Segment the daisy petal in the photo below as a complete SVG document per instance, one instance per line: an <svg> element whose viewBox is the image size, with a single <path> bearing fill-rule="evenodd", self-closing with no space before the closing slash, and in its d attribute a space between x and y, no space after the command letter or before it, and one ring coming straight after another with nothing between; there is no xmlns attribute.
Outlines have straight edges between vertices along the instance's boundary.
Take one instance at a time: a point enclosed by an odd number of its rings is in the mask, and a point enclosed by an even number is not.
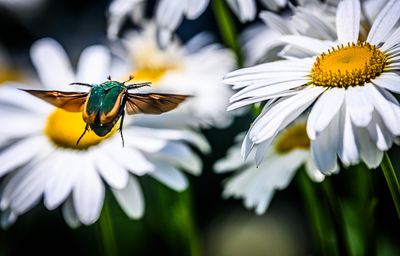
<svg viewBox="0 0 400 256"><path fill-rule="evenodd" d="M96 172L94 168L89 161L85 159L82 164L82 171L73 192L74 207L81 223L88 225L92 224L99 218L103 204L105 192L104 186L99 176Z"/></svg>
<svg viewBox="0 0 400 256"><path fill-rule="evenodd" d="M400 76L394 73L382 73L382 74L375 78L372 82L376 85L389 90L396 93L400 93Z"/></svg>
<svg viewBox="0 0 400 256"><path fill-rule="evenodd" d="M378 149L372 140L366 128L359 128L356 134L357 136L357 143L359 147L360 155L361 159L365 162L369 169L373 169L378 167L382 160L383 156L383 152Z"/></svg>
<svg viewBox="0 0 400 256"><path fill-rule="evenodd" d="M341 107L345 97L345 89L341 88L332 88L325 91L316 102L312 109L307 121L307 133L310 139L314 140L318 135L322 131L326 128Z"/></svg>
<svg viewBox="0 0 400 256"><path fill-rule="evenodd" d="M302 113L320 94L324 92L325 88L319 87L310 87L302 90L297 94L279 101L268 109L263 117L255 123L251 128L249 133L249 137L252 141L256 143L260 143L270 138L276 134L281 128L286 126Z"/></svg>
<svg viewBox="0 0 400 256"><path fill-rule="evenodd" d="M126 187L122 189L112 189L113 194L123 210L129 217L133 219L137 219L142 217L144 213L144 204L142 191L138 182L137 179L132 176L130 176Z"/></svg>
<svg viewBox="0 0 400 256"><path fill-rule="evenodd" d="M98 45L94 46L87 47L80 56L77 69L78 72L76 76L77 82L85 81L89 83L102 83L106 78L110 69L110 65L111 57L109 52L107 48L103 46Z"/></svg>
<svg viewBox="0 0 400 256"><path fill-rule="evenodd" d="M338 132L339 128L339 117L340 113L337 113L332 119L329 125L322 131L318 135L315 140L311 140L311 154L316 166L323 174L328 175L334 172L338 169L336 153L338 149L339 145L338 140L339 136Z"/></svg>
<svg viewBox="0 0 400 256"><path fill-rule="evenodd" d="M352 43L352 42L356 43L358 40L359 31L360 23L360 4L359 0L345 0L340 2L337 9L336 20L336 26L338 37L338 41L343 44Z"/></svg>
<svg viewBox="0 0 400 256"><path fill-rule="evenodd" d="M236 15L238 16L240 21L243 23L245 22L254 20L254 19L256 15L256 5L254 1L255 0L227 0L227 2Z"/></svg>
<svg viewBox="0 0 400 256"><path fill-rule="evenodd" d="M186 7L185 14L188 19L197 19L204 11L207 7L209 3L209 0L187 0L186 3L187 1Z"/></svg>
<svg viewBox="0 0 400 256"><path fill-rule="evenodd" d="M148 174L172 189L176 190L177 191L182 191L186 189L188 185L188 182L185 176L179 171L170 165L167 165L163 162L159 161L155 161L156 169L152 172Z"/></svg>
<svg viewBox="0 0 400 256"><path fill-rule="evenodd" d="M66 222L71 228L78 228L81 224L80 222L77 214L74 207L72 198L70 196L63 205L62 210L63 215Z"/></svg>
<svg viewBox="0 0 400 256"><path fill-rule="evenodd" d="M99 150L91 157L94 159L94 163L99 173L103 178L112 188L119 189L126 187L128 180L129 176L127 171L121 166L114 163L112 159L105 153Z"/></svg>
<svg viewBox="0 0 400 256"><path fill-rule="evenodd" d="M381 11L378 16L375 20L371 28L366 41L377 46L380 42L384 42L386 38L400 18L399 14L400 12L400 1L396 0L390 0Z"/></svg>
<svg viewBox="0 0 400 256"><path fill-rule="evenodd" d="M4 150L0 154L0 161L2 164L0 167L0 176L1 176L9 172L14 170L18 167L24 164L33 158L39 151L33 149L39 149L46 143L42 137L37 136L31 138L22 140L16 143L12 146Z"/></svg>
<svg viewBox="0 0 400 256"><path fill-rule="evenodd" d="M60 44L54 40L49 38L45 38L35 42L31 48L31 58L34 65L42 82L47 88L51 88L53 89L57 88L61 88L67 84L73 82L74 76L70 62L68 57L64 50Z"/></svg>
<svg viewBox="0 0 400 256"><path fill-rule="evenodd" d="M349 112L344 106L342 109L339 129L340 131L339 141L339 147L338 154L341 159L342 163L346 166L352 165L353 164L357 164L359 161L359 150L357 146L356 139L356 135L355 135L358 130L352 124Z"/></svg>
<svg viewBox="0 0 400 256"><path fill-rule="evenodd" d="M366 127L371 120L372 116L372 113L374 109L372 104L368 101L368 96L366 96L364 88L356 86L358 87L350 87L346 89L346 108L350 116L352 121L356 126L361 127ZM369 86L368 84L364 86Z"/></svg>

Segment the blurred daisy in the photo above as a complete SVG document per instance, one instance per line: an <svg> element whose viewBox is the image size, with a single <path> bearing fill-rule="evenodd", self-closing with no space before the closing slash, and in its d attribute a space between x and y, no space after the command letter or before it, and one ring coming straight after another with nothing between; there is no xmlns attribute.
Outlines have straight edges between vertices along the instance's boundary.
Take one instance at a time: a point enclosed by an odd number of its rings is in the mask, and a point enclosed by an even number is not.
<svg viewBox="0 0 400 256"><path fill-rule="evenodd" d="M238 143L229 149L227 157L218 161L213 168L219 173L223 173L231 171L236 171L235 175L227 180L224 185L223 197L228 197L243 198L246 208L252 209L254 208L257 214L261 214L265 213L276 190L284 189L288 186L298 169L305 164L305 168L308 174L313 181L320 182L324 179L324 175L317 169L311 157L309 148L310 142L306 133L306 123L303 121L296 121L276 137L272 143L271 147L266 150L256 145L256 154L259 163L265 157L265 164L259 165L250 160L242 161L240 155L241 154L240 143ZM242 140L244 135L238 136L238 142Z"/></svg>
<svg viewBox="0 0 400 256"><path fill-rule="evenodd" d="M235 60L231 52L217 44L209 44L210 38L205 34L201 34L194 38L185 45L181 45L177 40L172 41L163 51L158 46L156 40L156 27L151 23L144 26L143 31L132 31L126 34L123 40L125 51L120 56L125 62L120 66L115 66L121 77L125 77L129 74L133 74L136 82L152 81L152 86L148 90L155 91L186 94L196 96L188 100L175 111L163 117L168 118L175 118L174 125L178 125L184 121L192 126L214 126L223 127L229 125L232 120L232 114L226 112L229 97L234 93L230 87L222 84L221 77L234 68Z"/></svg>
<svg viewBox="0 0 400 256"><path fill-rule="evenodd" d="M382 152L389 149L396 136L400 136L400 107L398 101L389 91L396 93L400 92L398 85L400 81L399 71L400 35L399 23L400 1L389 1L376 18L365 41L358 41L360 26L360 2L355 0L346 0L339 3L336 16L338 42L323 41L303 36L292 36L290 43L315 53L316 57L277 61L235 71L226 75L224 81L241 90L231 98L230 110L254 103L271 99L250 128L243 143L243 150L245 158L255 144L265 149L283 129L314 103L307 121L307 133L311 141L311 153L318 169L327 175L337 169L337 155L345 166L363 161L371 168L378 166L382 158Z"/></svg>
<svg viewBox="0 0 400 256"><path fill-rule="evenodd" d="M124 124L125 147L122 147L121 139L115 128L107 137L98 137L92 131L85 135L77 146L76 142L85 126L80 113L67 112L57 108L12 87L2 87L0 94L1 123L8 124L0 129L2 136L0 140L0 160L3 164L0 168L0 175L5 177L1 189L0 207L3 213L1 222L3 226L11 225L18 216L25 213L43 198L44 204L50 211L62 205L64 218L73 228L81 223L88 225L94 223L99 217L103 205L106 183L124 211L130 218L140 218L144 211L144 201L140 186L136 177L146 174L179 191L185 189L189 183L179 169L183 169L193 174L199 174L201 170L201 162L189 147L188 143L204 151L208 150L208 145L202 137L188 130L154 128L148 118L145 124L138 118L126 118ZM103 76L109 73L110 55L106 48L99 46L88 47L81 54L75 76L65 52L58 43L50 39L42 39L34 44L31 50L32 60L46 89L51 90L75 91L81 89L67 84L77 81L98 83L105 80Z"/></svg>
<svg viewBox="0 0 400 256"><path fill-rule="evenodd" d="M155 14L158 31L158 36L159 42L162 47L165 47L171 38L171 34L177 29L184 18L191 20L197 19L205 10L211 0L160 0L157 5ZM111 38L115 38L117 35L123 21L130 14L134 21L143 17L143 7L145 0L114 0L109 7L109 26L108 33ZM255 19L257 11L255 0L227 0L228 4L241 22L247 22ZM263 5L268 8L275 11L283 7L287 4L287 0L259 0Z"/></svg>
<svg viewBox="0 0 400 256"><path fill-rule="evenodd" d="M264 24L256 24L245 30L241 36L242 48L245 58L245 66L248 66L284 58L303 57L309 57L315 55L314 51L310 52L306 47L294 47L286 42L291 39L290 35L301 35L321 40L327 40L334 41L337 39L336 26L336 17L337 1L335 0L331 3L312 0L305 0L299 2L298 6L290 8L292 14L288 15L284 14L280 15L267 11L262 11L259 16ZM369 0L361 2L363 11L361 18L360 36L365 38L370 28L370 20L374 20L376 16L382 8L388 2L385 0Z"/></svg>

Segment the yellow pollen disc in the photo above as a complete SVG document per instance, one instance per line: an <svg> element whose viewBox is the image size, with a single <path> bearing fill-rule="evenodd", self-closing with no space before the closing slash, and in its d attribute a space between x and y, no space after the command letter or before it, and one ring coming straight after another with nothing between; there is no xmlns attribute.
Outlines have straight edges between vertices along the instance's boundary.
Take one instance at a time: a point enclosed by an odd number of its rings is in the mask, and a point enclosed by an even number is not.
<svg viewBox="0 0 400 256"><path fill-rule="evenodd" d="M307 135L306 130L306 124L304 123L296 123L284 130L279 136L276 140L275 145L275 149L277 153L286 154L296 149L309 149L310 143L310 141Z"/></svg>
<svg viewBox="0 0 400 256"><path fill-rule="evenodd" d="M137 69L133 74L135 81L145 82L149 82L156 83L161 80L161 79L164 75L166 73L167 69L166 67L144 67L140 69Z"/></svg>
<svg viewBox="0 0 400 256"><path fill-rule="evenodd" d="M366 42L358 42L357 44L353 43L346 46L342 45L331 49L317 57L311 72L311 77L313 84L326 87L336 87L347 88L351 86L361 86L378 76L384 69L386 61L386 57L384 53L380 51L377 47Z"/></svg>
<svg viewBox="0 0 400 256"><path fill-rule="evenodd" d="M60 147L65 148L80 150L84 150L90 147L98 144L112 135L116 130L118 126L118 122L114 127L111 132L104 137L100 137L96 135L93 131L88 131L79 142L79 145L76 145L78 138L83 134L86 123L82 120L82 113L78 112L68 112L60 108L56 108L54 112L49 115L45 128L45 133L50 140L56 145Z"/></svg>
<svg viewBox="0 0 400 256"><path fill-rule="evenodd" d="M1 67L0 74L0 83L11 81L19 81L22 79L22 75L17 71L6 67L7 68Z"/></svg>

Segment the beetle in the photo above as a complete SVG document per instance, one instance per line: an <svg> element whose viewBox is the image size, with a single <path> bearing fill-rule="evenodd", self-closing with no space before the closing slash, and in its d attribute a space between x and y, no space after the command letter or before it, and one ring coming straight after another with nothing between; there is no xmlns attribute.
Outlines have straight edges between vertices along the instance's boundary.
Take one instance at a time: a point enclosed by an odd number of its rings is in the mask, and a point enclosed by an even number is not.
<svg viewBox="0 0 400 256"><path fill-rule="evenodd" d="M76 144L78 145L85 133L91 130L98 136L103 137L107 135L113 128L119 119L121 119L119 130L123 146L124 140L122 132L123 121L126 112L131 115L140 113L149 114L160 114L174 109L182 102L190 96L186 95L154 93L132 93L128 91L130 90L152 85L149 82L124 85L133 79L131 75L128 80L123 82L113 81L109 75L108 80L100 84L91 84L76 82L69 84L90 87L89 92L69 92L40 90L20 89L43 100L55 106L70 112L82 112L82 116L86 125L82 134L78 139Z"/></svg>

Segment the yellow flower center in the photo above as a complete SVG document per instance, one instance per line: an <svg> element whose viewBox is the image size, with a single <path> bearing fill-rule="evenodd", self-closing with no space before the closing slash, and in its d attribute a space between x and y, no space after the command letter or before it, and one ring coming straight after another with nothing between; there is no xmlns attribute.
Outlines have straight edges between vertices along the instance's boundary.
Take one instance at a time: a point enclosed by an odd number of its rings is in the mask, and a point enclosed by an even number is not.
<svg viewBox="0 0 400 256"><path fill-rule="evenodd" d="M88 131L83 137L77 146L77 141L84 131L86 123L82 120L82 113L78 112L68 112L60 108L56 108L54 112L49 115L45 128L45 133L50 140L56 145L60 147L65 148L80 150L85 150L92 146L97 145L109 137L114 134L118 126L118 122L114 127L111 132L104 137L97 136L94 132Z"/></svg>
<svg viewBox="0 0 400 256"><path fill-rule="evenodd" d="M357 44L353 43L346 46L342 45L328 50L328 53L323 53L316 59L311 72L311 77L313 84L326 87L338 87L347 88L351 86L359 86L363 85L380 74L384 69L386 61L386 56L377 47L366 42L358 42Z"/></svg>
<svg viewBox="0 0 400 256"><path fill-rule="evenodd" d="M143 67L141 68L136 70L133 74L135 81L144 82L152 82L153 84L156 83L161 80L161 79L164 75L166 73L167 69L166 67Z"/></svg>
<svg viewBox="0 0 400 256"><path fill-rule="evenodd" d="M275 148L276 152L282 154L286 154L296 149L309 149L310 143L310 141L307 135L306 130L306 124L304 123L296 123L294 124L283 131L276 140L275 144Z"/></svg>
<svg viewBox="0 0 400 256"><path fill-rule="evenodd" d="M22 75L17 71L13 69L5 67L1 67L0 72L0 83L8 82L9 81L19 81L22 79Z"/></svg>
<svg viewBox="0 0 400 256"><path fill-rule="evenodd" d="M132 72L136 82L152 82L155 86L163 78L166 73L177 70L181 67L181 64L177 54L174 48L163 50L159 49L159 48L155 41L148 41L140 43L132 54L132 60L136 69Z"/></svg>

